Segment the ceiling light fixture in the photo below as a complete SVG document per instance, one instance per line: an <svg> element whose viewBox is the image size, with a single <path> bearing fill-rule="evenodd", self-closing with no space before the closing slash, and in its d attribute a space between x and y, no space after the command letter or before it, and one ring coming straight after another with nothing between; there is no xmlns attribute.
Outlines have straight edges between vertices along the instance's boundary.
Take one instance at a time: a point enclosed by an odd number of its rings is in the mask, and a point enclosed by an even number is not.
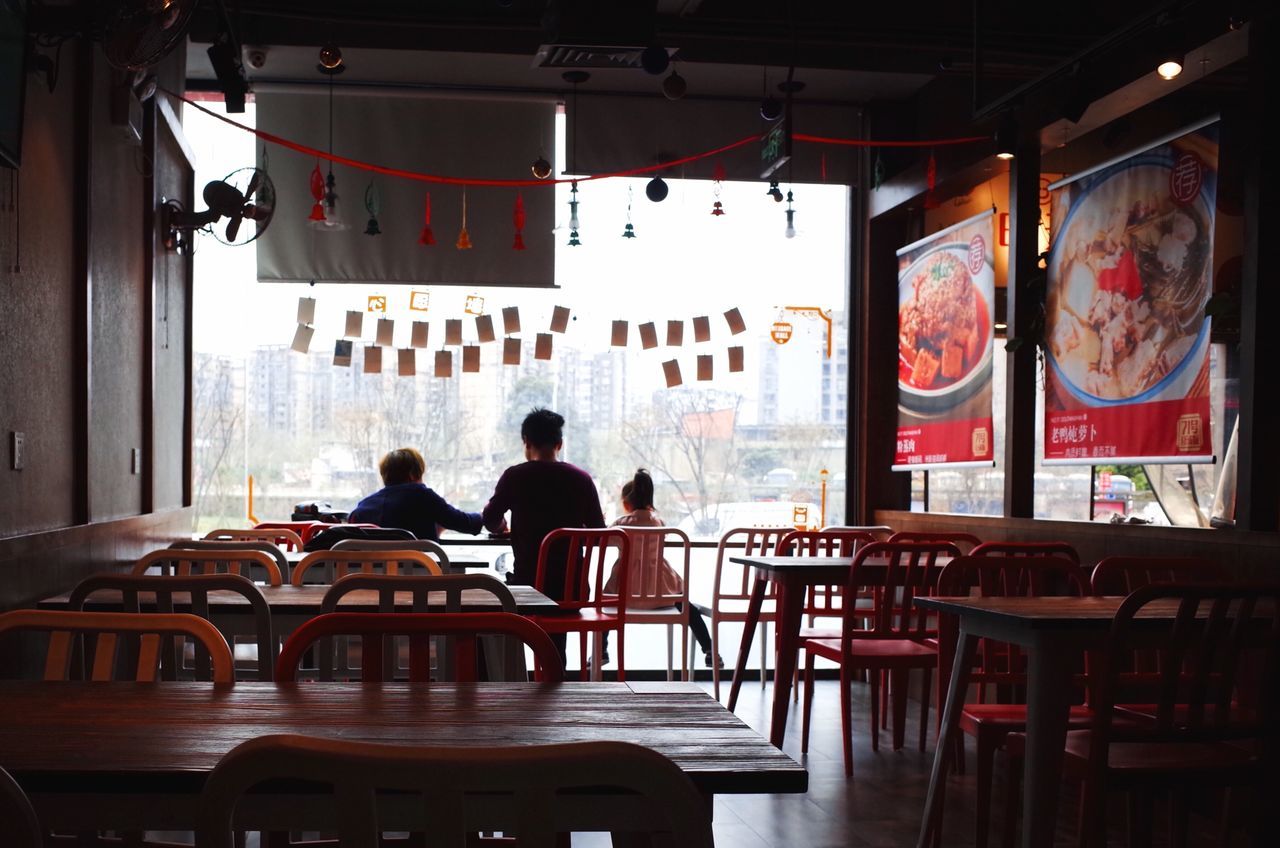
<svg viewBox="0 0 1280 848"><path fill-rule="evenodd" d="M1171 54L1161 60L1156 69L1157 74L1164 80L1169 81L1178 77L1182 73L1184 66L1184 56L1180 54Z"/></svg>
<svg viewBox="0 0 1280 848"><path fill-rule="evenodd" d="M1017 136L1017 127L1011 116L1007 116L1001 122L996 131L995 136L996 154L997 158L1004 160L1014 159Z"/></svg>

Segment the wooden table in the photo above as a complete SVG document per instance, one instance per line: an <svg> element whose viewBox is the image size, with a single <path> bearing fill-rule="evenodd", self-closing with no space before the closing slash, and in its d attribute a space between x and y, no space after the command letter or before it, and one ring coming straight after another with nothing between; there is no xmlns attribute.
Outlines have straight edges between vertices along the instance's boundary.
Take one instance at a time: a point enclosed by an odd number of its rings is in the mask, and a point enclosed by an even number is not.
<svg viewBox="0 0 1280 848"><path fill-rule="evenodd" d="M979 639L985 637L1018 645L1028 654L1027 728L1024 764L1023 845L1029 848L1053 844L1068 713L1074 689L1072 682L1082 651L1103 647L1121 597L1042 597L944 598L916 598L918 606L958 617L959 633L926 802L924 822L928 821L935 804L942 802L941 782L945 777ZM1138 617L1167 627L1177 612L1178 600L1150 603ZM927 841L923 825L917 848L925 848Z"/></svg>
<svg viewBox="0 0 1280 848"><path fill-rule="evenodd" d="M723 793L805 793L808 773L695 685L670 683L452 684L238 683L232 686L201 683L53 683L0 680L0 760L30 794L45 826L58 830L111 829L191 830L204 780L221 757L239 743L267 734L288 733L405 745L498 746L617 740L643 744L672 758L707 797ZM255 795L246 829L268 829L286 824L271 815L289 801L288 787L272 787L283 799Z"/></svg>
<svg viewBox="0 0 1280 848"><path fill-rule="evenodd" d="M770 741L779 747L783 744L799 647L805 595L810 586L843 585L847 582L854 557L838 557L784 556L780 557L732 557L731 562L751 567L756 571L728 701L729 711L735 708L751 646L769 583L773 582L777 589L776 610L777 655L773 681ZM883 583L887 562L870 560L859 566L869 586ZM951 557L937 557L933 570L938 573Z"/></svg>

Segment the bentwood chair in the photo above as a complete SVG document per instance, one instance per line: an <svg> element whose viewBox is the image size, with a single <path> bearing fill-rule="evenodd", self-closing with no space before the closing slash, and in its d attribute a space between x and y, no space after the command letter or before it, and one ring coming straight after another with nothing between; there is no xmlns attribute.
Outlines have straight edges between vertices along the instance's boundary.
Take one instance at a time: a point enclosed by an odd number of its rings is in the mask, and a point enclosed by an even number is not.
<svg viewBox="0 0 1280 848"><path fill-rule="evenodd" d="M204 538L210 540L255 541L268 542L276 545L286 551L299 551L303 549L304 542L299 535L292 530L283 528L246 529L221 528L209 531Z"/></svg>
<svg viewBox="0 0 1280 848"><path fill-rule="evenodd" d="M532 651L543 682L563 681L563 666L558 652L547 633L526 617L504 612L485 613L328 613L308 620L288 638L277 661L276 677L279 682L291 683L297 680L298 665L303 653L326 637L342 636L360 640L360 681L383 683L386 651L396 651L395 637L409 637L409 682L430 683L430 641L433 636L451 637L453 642L453 666L457 682L474 682L477 678L477 638L485 634L519 638Z"/></svg>
<svg viewBox="0 0 1280 848"><path fill-rule="evenodd" d="M44 848L44 836L33 808L24 791L3 768L0 768L0 826L4 827L5 845L9 848Z"/></svg>
<svg viewBox="0 0 1280 848"><path fill-rule="evenodd" d="M312 537L323 530L336 525L318 521L291 521L289 522L262 522L255 525L253 530L289 530L297 534L304 546Z"/></svg>
<svg viewBox="0 0 1280 848"><path fill-rule="evenodd" d="M691 667L689 637L689 582L691 543L687 534L675 527L621 527L631 540L630 561L615 563L615 573L624 568L629 569L626 605L628 625L665 625L667 640L667 679L672 680L674 671L673 652L673 627L680 626L681 680L688 680ZM669 549L678 563L677 572L681 577L682 590L676 594L665 593L659 583Z"/></svg>
<svg viewBox="0 0 1280 848"><path fill-rule="evenodd" d="M19 610L0 614L0 635L11 631L49 634L43 679L48 681L65 680L135 680L140 683L157 681L162 647L165 636L195 639L210 656L210 678L217 683L232 683L234 678L233 658L225 639L210 622L191 614L169 614L97 613L66 611ZM84 651L75 650L78 642L84 642Z"/></svg>
<svg viewBox="0 0 1280 848"><path fill-rule="evenodd" d="M915 543L942 542L949 542L955 545L963 554L967 554L983 542L975 535L964 532L934 532L912 531L900 531L892 535L888 541L894 542Z"/></svg>
<svg viewBox="0 0 1280 848"><path fill-rule="evenodd" d="M175 594L183 597L191 613L212 623L209 600L209 592L233 592L243 597L253 620L252 647L252 667L253 677L260 681L272 681L277 645L273 629L270 608L260 589L244 576L233 574L201 574L185 576L138 576L104 574L87 577L70 592L68 608L75 611L83 610L99 592L118 596L121 611L127 613L153 612L167 614L175 613ZM161 655L161 680L176 680L190 672L197 680L211 677L211 660L207 652L197 644L194 649L192 668L186 669L184 651L172 640L167 640ZM236 654L235 633L222 632Z"/></svg>
<svg viewBox="0 0 1280 848"><path fill-rule="evenodd" d="M444 574L463 573L451 566L447 552L440 543L430 540L345 539L334 544L331 550L336 551L395 551L406 550L426 553L439 564Z"/></svg>
<svg viewBox="0 0 1280 848"><path fill-rule="evenodd" d="M383 573L392 575L417 573L436 575L443 574L440 565L422 552L398 548L390 551L329 550L309 553L294 567L290 583L295 586L301 586L308 582L309 572L322 572L319 577L312 577L311 582L332 583L352 573L374 574Z"/></svg>
<svg viewBox="0 0 1280 848"><path fill-rule="evenodd" d="M380 832L393 828L431 833L431 844L440 848L466 848L474 842L477 829L514 834L520 848L551 848L569 843L563 830L600 831L613 824L590 799L595 796L636 805L625 830L653 833L661 842L683 848L713 848L710 806L679 767L658 752L625 742L589 742L550 746L416 748L293 736L265 736L241 744L226 755L207 780L200 809L198 848L232 848L235 813L241 796L266 781L300 780L333 788L334 803L304 809L335 812L322 823L300 811L291 828L336 829L341 844L347 848L377 848ZM408 793L415 799L407 808L408 821L386 821L377 799Z"/></svg>
<svg viewBox="0 0 1280 848"><path fill-rule="evenodd" d="M282 575L287 575L291 569L283 551L273 543L252 541L218 540L201 540L183 540L171 543L168 547L172 550L214 551L236 551L251 550L263 552L273 559ZM248 575L252 579L258 576L252 573Z"/></svg>
<svg viewBox="0 0 1280 848"><path fill-rule="evenodd" d="M268 585L280 586L284 576L274 559L264 552L243 549L223 551L164 549L150 552L137 561L130 572L134 576L145 576L152 572L167 576L185 576L223 573L251 577L262 576Z"/></svg>
<svg viewBox="0 0 1280 848"><path fill-rule="evenodd" d="M728 530L720 539L717 548L712 603L709 611L713 658L721 656L719 630L722 623L745 623L752 590L752 569L730 562L731 557L758 557L775 555L779 540L793 529L788 527L767 528L736 528ZM761 686L765 686L768 650L765 635L767 625L776 621L776 589L769 583L759 619L759 637L761 668ZM712 671L714 694L719 700L721 673L719 663L713 661Z"/></svg>

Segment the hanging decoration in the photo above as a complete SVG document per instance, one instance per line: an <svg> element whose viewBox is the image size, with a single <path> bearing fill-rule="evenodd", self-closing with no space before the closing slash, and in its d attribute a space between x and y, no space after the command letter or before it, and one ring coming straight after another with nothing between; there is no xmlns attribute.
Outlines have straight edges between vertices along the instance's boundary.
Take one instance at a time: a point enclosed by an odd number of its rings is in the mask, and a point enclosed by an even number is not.
<svg viewBox="0 0 1280 848"><path fill-rule="evenodd" d="M458 250L467 250L472 249L473 245L471 241L467 227L467 195L464 188L462 199L462 213L461 228L455 246Z"/></svg>
<svg viewBox="0 0 1280 848"><path fill-rule="evenodd" d="M326 220L322 201L325 195L325 186L324 177L317 159L316 165L310 176L310 189L314 202L308 220L315 222L322 222Z"/></svg>
<svg viewBox="0 0 1280 848"><path fill-rule="evenodd" d="M794 225L794 216L795 212L792 207L793 201L793 193L790 189L786 195L787 208L786 211L786 220L787 222L784 234L786 238L791 239L795 237L796 233Z"/></svg>
<svg viewBox="0 0 1280 848"><path fill-rule="evenodd" d="M627 218L622 238L633 239L637 237L636 236L631 218L633 193L631 186L629 184L628 189Z"/></svg>
<svg viewBox="0 0 1280 848"><path fill-rule="evenodd" d="M770 187L766 194L776 202L782 202L784 198L780 189L778 181L775 180L770 182Z"/></svg>
<svg viewBox="0 0 1280 848"><path fill-rule="evenodd" d="M436 242L431 225L431 196L429 191L425 194L423 227L418 242L420 245L427 246L434 245Z"/></svg>
<svg viewBox="0 0 1280 848"><path fill-rule="evenodd" d="M513 213L513 220L515 231L513 249L519 251L525 250L526 246L522 234L524 228L526 223L526 213L522 194L518 192L516 198Z"/></svg>
<svg viewBox="0 0 1280 848"><path fill-rule="evenodd" d="M568 243L569 246L580 246L581 242L579 238L578 200L577 198L578 190L576 180L571 184L571 198L569 202L570 210L570 239Z"/></svg>
<svg viewBox="0 0 1280 848"><path fill-rule="evenodd" d="M722 183L726 176L726 173L722 163L717 163L713 175L713 194L715 198L711 214L714 216L722 216L726 214L723 207L720 197L722 189Z"/></svg>
<svg viewBox="0 0 1280 848"><path fill-rule="evenodd" d="M877 151L873 167L872 184L873 190L878 190L884 182L886 177L886 169L880 151Z"/></svg>
<svg viewBox="0 0 1280 848"><path fill-rule="evenodd" d="M342 221L338 204L339 196L336 190L336 180L332 165L337 158L333 153L334 89L334 77L344 69L340 63L332 67L319 66L319 70L328 77L329 111L328 115L329 127L329 152L326 158L329 164L328 173L324 180L323 205L323 217L316 218L313 211L311 218L311 226L316 229L329 232L345 230L348 226Z"/></svg>
<svg viewBox="0 0 1280 848"><path fill-rule="evenodd" d="M659 176L654 176L645 187L646 195L651 202L661 202L668 196L669 188L665 181Z"/></svg>
<svg viewBox="0 0 1280 848"><path fill-rule="evenodd" d="M927 189L923 203L924 209L933 209L938 206L938 202L935 196L935 192L937 176L937 166L935 157L932 150L926 164L926 185Z"/></svg>
<svg viewBox="0 0 1280 848"><path fill-rule="evenodd" d="M378 219L381 204L380 193L375 182L371 181L365 190L364 201L366 210L370 215L364 235L375 236L381 234Z"/></svg>
<svg viewBox="0 0 1280 848"><path fill-rule="evenodd" d="M538 180L546 180L552 175L552 165L543 155L539 155L539 157L532 163L531 172L534 178Z"/></svg>

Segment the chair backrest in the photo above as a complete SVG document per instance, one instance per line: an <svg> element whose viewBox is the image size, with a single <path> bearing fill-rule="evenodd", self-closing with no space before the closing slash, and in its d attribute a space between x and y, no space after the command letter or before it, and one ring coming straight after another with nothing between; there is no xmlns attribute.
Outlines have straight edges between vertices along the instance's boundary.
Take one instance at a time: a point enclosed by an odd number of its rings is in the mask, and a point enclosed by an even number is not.
<svg viewBox="0 0 1280 848"><path fill-rule="evenodd" d="M333 525L316 520L310 521L268 522L261 522L255 525L253 530L269 530L282 529L289 530L297 534L304 545L315 534Z"/></svg>
<svg viewBox="0 0 1280 848"><path fill-rule="evenodd" d="M794 529L789 527L751 528L732 528L722 535L717 546L716 567L713 594L713 608L719 609L722 601L747 601L751 597L752 569L728 561L735 556L751 557L771 556L776 553L778 541ZM770 596L776 595L776 586L770 581L767 590Z"/></svg>
<svg viewBox="0 0 1280 848"><path fill-rule="evenodd" d="M791 531L781 538L777 546L778 556L805 556L852 557L860 546L877 542L875 536L871 532L846 528L833 528L813 531Z"/></svg>
<svg viewBox="0 0 1280 848"><path fill-rule="evenodd" d="M1131 739L1188 743L1254 739L1274 756L1280 709L1280 587L1269 585L1221 585L1150 584L1128 595L1116 612L1100 662L1090 667L1095 686L1094 737L1091 743L1091 767L1099 774L1107 762L1109 743ZM1112 721L1113 706L1125 695L1130 657L1136 651L1155 651L1161 658L1152 700L1141 708L1150 718L1131 727ZM1169 620L1151 621L1156 611Z"/></svg>
<svg viewBox="0 0 1280 848"><path fill-rule="evenodd" d="M894 533L893 529L886 525L826 525L820 529L824 531L829 531L833 530L838 531L843 530L869 533L873 536L875 541L891 541Z"/></svg>
<svg viewBox="0 0 1280 848"><path fill-rule="evenodd" d="M423 552L432 557L440 566L443 572L447 574L452 570L447 552L440 543L430 540L384 540L362 539L344 539L333 545L331 551L386 551L407 550Z"/></svg>
<svg viewBox="0 0 1280 848"><path fill-rule="evenodd" d="M208 540L259 541L272 543L286 551L299 551L303 549L303 541L297 533L291 530L282 528L248 529L220 528L208 532L204 538Z"/></svg>
<svg viewBox="0 0 1280 848"><path fill-rule="evenodd" d="M847 597L854 597L859 590L869 586L874 603L870 610L859 608L852 604L845 604L843 611L843 639L847 650L851 639L888 639L921 638L930 634L927 626L929 615L914 605L914 598L934 595L942 567L939 558L960 556L956 546L947 542L907 543L873 542L860 547L855 555L844 590Z"/></svg>
<svg viewBox="0 0 1280 848"><path fill-rule="evenodd" d="M333 583L352 573L374 574L381 573L393 575L419 573L438 575L443 573L441 567L424 552L401 549L386 551L360 551L344 550L318 551L308 554L294 567L291 577L291 585L302 586L306 581L309 571L326 572L317 579L315 574L310 575L313 582Z"/></svg>
<svg viewBox="0 0 1280 848"><path fill-rule="evenodd" d="M0 825L4 828L5 844L6 848L44 848L44 837L34 810L24 791L3 768L0 768Z"/></svg>
<svg viewBox="0 0 1280 848"><path fill-rule="evenodd" d="M189 637L201 644L211 659L211 677L214 682L229 683L234 679L233 657L223 636L210 622L190 614L93 613L68 611L19 610L0 614L0 634L12 631L49 633L43 680L86 679L96 681L126 679L153 683L157 678L162 643L165 636ZM75 650L79 642L84 642L84 651ZM84 662L73 662L73 657L83 657Z"/></svg>
<svg viewBox="0 0 1280 848"><path fill-rule="evenodd" d="M1196 557L1166 557L1112 556L1099 561L1095 567L1091 576L1092 592L1096 595L1127 595L1146 585L1168 583L1191 584L1226 584L1231 582L1225 568L1210 560Z"/></svg>
<svg viewBox="0 0 1280 848"><path fill-rule="evenodd" d="M691 542L687 534L676 527L621 527L631 540L631 550L627 568L629 572L627 589L628 605L637 608L669 606L676 603L687 604L691 549ZM682 590L675 594L663 590L662 577L668 549L677 552L675 570L681 577Z"/></svg>
<svg viewBox="0 0 1280 848"><path fill-rule="evenodd" d="M554 848L561 830L587 831L598 828L599 810L589 801L593 795L622 795L640 805L635 816L627 816L629 832L646 825L654 834L669 834L669 844L689 848L713 848L710 808L704 797L675 763L655 751L625 742L588 742L551 746L418 748L293 736L264 736L241 744L226 755L207 780L200 805L198 843L205 848L233 848L233 818L238 799L262 781L300 780L333 786L334 806L342 811L336 824L338 841L349 848L375 848L385 827L378 821L377 790L413 794L422 818L411 829L430 832L433 847L463 848L473 843L476 830L515 834L522 848ZM285 822L293 830L317 830L316 822L302 819Z"/></svg>
<svg viewBox="0 0 1280 848"><path fill-rule="evenodd" d="M1061 556L1080 564L1080 558L1074 547L1068 543L1060 541L1048 541L1044 542L983 542L972 549L969 555L976 556Z"/></svg>
<svg viewBox="0 0 1280 848"><path fill-rule="evenodd" d="M338 524L328 526L315 533L305 544L303 550L309 552L333 549L339 542L351 539L388 541L390 540L417 541L416 535L407 529L377 526L370 524Z"/></svg>
<svg viewBox="0 0 1280 848"><path fill-rule="evenodd" d="M223 550L191 550L170 548L149 552L136 562L129 573L133 576L145 576L153 567L162 576L189 576L203 574L233 574L247 577L256 573L263 575L267 584L273 586L282 586L283 574L273 557L261 551L243 549Z"/></svg>
<svg viewBox="0 0 1280 848"><path fill-rule="evenodd" d="M912 531L898 531L887 540L891 542L916 543L939 542L949 542L955 545L963 554L967 554L982 543L981 539L973 534L962 532L934 532Z"/></svg>
<svg viewBox="0 0 1280 848"><path fill-rule="evenodd" d="M409 636L409 680L427 683L430 679L430 640L432 636L452 636L456 680L469 683L476 679L477 637L483 635L500 635L518 638L531 649L545 682L563 681L563 662L549 636L530 619L507 612L481 613L380 613L327 613L308 620L288 638L277 661L276 677L279 682L295 682L299 660L305 651L323 638L340 636L360 639L361 680L365 682L383 682L386 667L386 650L396 650L396 637Z"/></svg>
<svg viewBox="0 0 1280 848"><path fill-rule="evenodd" d="M80 612L95 592L117 592L120 596L122 613L143 613L143 596L154 596L154 613L171 614L175 612L175 595L188 604L191 614L212 622L208 593L216 591L237 593L246 599L255 621L255 638L257 650L257 680L268 681L273 679L277 643L273 631L270 608L260 589L244 576L235 574L202 574L187 576L133 576L114 574L104 574L86 577L70 593L68 608ZM166 638L162 642L161 663L161 680L177 680L184 665L181 640ZM196 679L210 679L212 675L211 660L207 651L197 641L194 659L194 672Z"/></svg>
<svg viewBox="0 0 1280 848"><path fill-rule="evenodd" d="M257 541L215 540L185 540L171 543L168 549L181 550L210 551L237 551L250 550L264 552L275 561L282 575L287 575L290 569L288 561L283 551L273 543ZM250 574L249 578L253 579L258 575Z"/></svg>
<svg viewBox="0 0 1280 848"><path fill-rule="evenodd" d="M605 607L607 597L629 596L629 569L621 570L616 595L605 596L604 585L611 561L609 557L610 548L615 548L617 560L630 562L631 538L621 528L559 528L547 534L540 545L535 582L535 588L553 598L567 611ZM557 595L560 573L564 575L562 593ZM560 571L561 556L563 556L564 570Z"/></svg>

